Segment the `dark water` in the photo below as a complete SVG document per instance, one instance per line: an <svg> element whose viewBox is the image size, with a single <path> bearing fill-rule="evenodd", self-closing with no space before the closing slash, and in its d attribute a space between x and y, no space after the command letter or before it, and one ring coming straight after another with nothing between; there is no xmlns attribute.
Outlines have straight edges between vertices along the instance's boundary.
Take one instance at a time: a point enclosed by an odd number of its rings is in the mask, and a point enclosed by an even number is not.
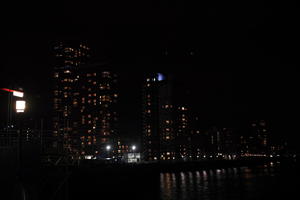
<svg viewBox="0 0 300 200"><path fill-rule="evenodd" d="M299 180L297 168L294 164L284 164L275 162L260 166L211 169L191 171L167 172L160 173L151 169L137 169L124 170L118 169L104 170L98 167L72 171L67 173L63 170L56 170L42 171L38 173L33 169L24 177L23 182L27 200L74 200L93 199L97 200L106 199L113 200L111 199L121 200L125 199L136 200L213 200L219 199L224 200L228 199L233 200L283 199L297 199L299 187L297 183ZM1 192L3 199L25 199L20 196L20 191L23 192L13 178L5 179L1 175L2 181ZM5 198L3 197L8 195L15 198Z"/></svg>
<svg viewBox="0 0 300 200"><path fill-rule="evenodd" d="M228 199L232 200L241 199L249 200L256 199L289 199L298 197L297 186L297 172L295 168L291 166L283 167L278 163L271 163L267 165L255 167L244 167L223 169L203 170L190 172L168 173L160 173L160 200L176 200L199 199L203 200Z"/></svg>

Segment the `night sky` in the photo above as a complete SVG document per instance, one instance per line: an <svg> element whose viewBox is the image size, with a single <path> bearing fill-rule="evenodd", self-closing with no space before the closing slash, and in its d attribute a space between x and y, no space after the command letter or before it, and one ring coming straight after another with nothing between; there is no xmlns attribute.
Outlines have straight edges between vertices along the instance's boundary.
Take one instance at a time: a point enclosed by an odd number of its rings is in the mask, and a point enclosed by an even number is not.
<svg viewBox="0 0 300 200"><path fill-rule="evenodd" d="M139 104L141 96L141 75L143 71L159 71L173 74L182 94L183 100L187 99L196 114L197 112L205 125L222 124L237 124L254 119L265 119L270 121L274 133L278 136L284 135L292 141L295 137L293 129L296 121L291 113L295 111L298 76L295 69L299 64L298 56L299 37L296 6L292 3L278 4L272 1L255 1L230 3L226 1L206 3L194 5L188 1L169 1L105 1L105 3L83 2L79 4L69 1L31 3L27 2L8 6L6 19L2 26L5 36L1 38L1 60L0 87L7 87L11 83L16 83L24 88L32 102L36 102L32 112L34 116L47 118L47 112L51 111L49 92L51 92L51 76L54 60L51 48L56 41L70 39L85 41L91 46L93 58L108 60L115 64L120 75L121 105L125 105L120 112L124 135L138 135L140 128L137 122L141 116ZM5 110L4 97L1 93L1 109Z"/></svg>

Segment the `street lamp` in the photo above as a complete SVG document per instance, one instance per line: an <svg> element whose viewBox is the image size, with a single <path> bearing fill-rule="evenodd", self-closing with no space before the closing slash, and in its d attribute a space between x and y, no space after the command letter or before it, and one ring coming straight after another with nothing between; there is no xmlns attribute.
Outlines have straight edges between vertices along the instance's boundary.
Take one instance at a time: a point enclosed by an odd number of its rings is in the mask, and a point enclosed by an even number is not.
<svg viewBox="0 0 300 200"><path fill-rule="evenodd" d="M12 107L11 109L12 103L12 96L19 97L23 98L24 96L24 92L16 90L14 90L6 88L0 88L0 90L4 91L9 92L8 99L8 103L7 116L7 132L10 130L8 130L11 126L12 119Z"/></svg>
<svg viewBox="0 0 300 200"><path fill-rule="evenodd" d="M107 151L111 150L111 146L109 145L107 145L106 148Z"/></svg>
<svg viewBox="0 0 300 200"><path fill-rule="evenodd" d="M16 103L16 111L17 113L24 112L26 107L26 101L22 100L17 100Z"/></svg>
<svg viewBox="0 0 300 200"><path fill-rule="evenodd" d="M131 148L133 152L136 150L136 146L134 144Z"/></svg>
<svg viewBox="0 0 300 200"><path fill-rule="evenodd" d="M132 150L133 159L137 158L136 157L135 153L133 152L136 150L136 146L134 145L133 144L131 148Z"/></svg>

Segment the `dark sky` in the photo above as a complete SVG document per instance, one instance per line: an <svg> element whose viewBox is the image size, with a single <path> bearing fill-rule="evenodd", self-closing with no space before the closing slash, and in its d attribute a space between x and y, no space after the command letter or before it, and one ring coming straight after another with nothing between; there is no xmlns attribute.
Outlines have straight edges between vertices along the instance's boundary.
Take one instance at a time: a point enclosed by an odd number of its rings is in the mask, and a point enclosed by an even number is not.
<svg viewBox="0 0 300 200"><path fill-rule="evenodd" d="M94 58L107 58L117 64L121 75L123 102L128 107L136 108L133 112L127 109L121 110L121 115L126 119L123 124L129 134L136 134L139 127L133 123L140 114L137 108L140 87L139 82L141 71L162 71L173 74L182 86L193 107L206 122L217 123L231 119L235 121L264 118L269 120L273 123L278 135L283 134L291 135L292 118L288 111L294 110L296 84L298 77L295 69L299 64L298 55L299 37L296 6L292 3L284 3L278 4L273 1L230 2L225 1L195 4L180 0L149 1L107 1L103 2L89 1L78 3L71 1L54 1L35 3L26 2L7 6L7 14L2 27L5 35L1 37L1 87L7 87L11 81L23 86L38 105L45 101L46 106L34 109L37 115L43 115L50 109L48 92L51 91L51 74L53 67L53 58L51 47L55 41L67 39L76 39L86 41L91 47Z"/></svg>

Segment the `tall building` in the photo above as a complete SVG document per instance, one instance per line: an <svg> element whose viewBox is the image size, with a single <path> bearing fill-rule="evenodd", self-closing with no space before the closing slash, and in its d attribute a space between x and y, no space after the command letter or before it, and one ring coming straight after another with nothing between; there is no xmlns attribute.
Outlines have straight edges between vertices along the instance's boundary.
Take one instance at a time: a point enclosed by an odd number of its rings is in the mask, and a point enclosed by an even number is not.
<svg viewBox="0 0 300 200"><path fill-rule="evenodd" d="M73 108L76 103L76 96L78 96L78 90L77 85L79 78L79 74L78 72L79 66L86 63L90 56L89 51L89 47L83 44L79 44L75 42L65 43L61 42L54 46L54 50L56 61L54 69L54 75L53 107L54 111L53 122L53 130L55 136L65 136L69 135L72 130L72 122Z"/></svg>
<svg viewBox="0 0 300 200"><path fill-rule="evenodd" d="M188 160L192 159L192 149L191 132L190 121L189 123L190 118L190 114L188 110L187 106L178 106L176 110L175 108L176 115L175 113L176 118L175 120L176 140L175 138L176 144L176 159L179 160Z"/></svg>
<svg viewBox="0 0 300 200"><path fill-rule="evenodd" d="M143 148L143 156L144 160L148 161L161 160L170 160L175 159L174 134L174 121L173 116L174 108L172 102L172 87L170 79L160 73L152 73L145 77L143 85L143 128L142 134Z"/></svg>
<svg viewBox="0 0 300 200"><path fill-rule="evenodd" d="M74 107L77 103L77 99L79 92L77 87L79 79L79 74L78 70L81 65L86 63L90 57L90 48L83 44L74 41L65 43L61 42L54 46L55 60L54 74L53 75L54 80L53 103L53 134L57 139L53 146L59 149L59 151L70 150L71 138L73 134L74 129L73 125L74 117Z"/></svg>
<svg viewBox="0 0 300 200"><path fill-rule="evenodd" d="M56 59L56 66L54 72L54 104L53 131L54 135L61 139L63 145L62 149L74 158L107 157L113 157L115 151L113 147L115 137L117 133L117 117L116 106L118 97L117 86L117 76L107 64L87 64L90 56L89 53L90 49L86 45L73 43L67 44L60 43L54 47Z"/></svg>
<svg viewBox="0 0 300 200"><path fill-rule="evenodd" d="M267 124L265 120L258 120L256 121L255 121L251 124L252 130L250 137L251 151L253 153L264 154L268 153L268 145L269 147L268 140L268 135Z"/></svg>
<svg viewBox="0 0 300 200"><path fill-rule="evenodd" d="M80 148L75 150L80 150L80 155L94 155L98 157L110 157L116 153L117 149L117 125L118 121L117 110L118 95L117 80L117 74L112 71L109 67L102 64L95 64L83 66L79 69L79 82L78 80L79 93L76 110L76 121L73 127L77 127L76 134L80 136ZM107 149L108 145L112 148Z"/></svg>

